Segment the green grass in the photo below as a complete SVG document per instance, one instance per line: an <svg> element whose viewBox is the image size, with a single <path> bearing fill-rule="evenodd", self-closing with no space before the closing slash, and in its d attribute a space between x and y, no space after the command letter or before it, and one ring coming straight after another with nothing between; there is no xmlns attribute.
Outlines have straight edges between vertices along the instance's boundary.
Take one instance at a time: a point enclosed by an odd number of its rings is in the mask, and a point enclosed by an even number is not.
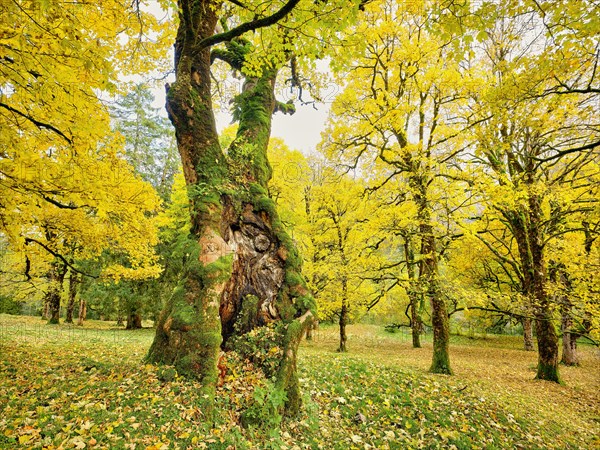
<svg viewBox="0 0 600 450"><path fill-rule="evenodd" d="M597 448L600 428L598 392L600 359L595 348L582 348L582 368L562 368L566 386L534 381L535 354L522 351L517 338L489 336L485 341L457 337L451 348L455 377L427 375L432 345L426 342L423 349L410 349L410 339L384 332L382 327L359 325L349 327L349 354L336 354L336 328L323 326L315 335L315 339L302 345L299 366L306 407L301 418L286 420L280 430L244 429L239 425L240 413L259 397L253 389L268 384L246 362L227 372L225 384L219 389L215 417L208 417L199 385L176 376L171 370L143 364L142 360L152 340L154 330L123 331L106 322L88 322L84 328L46 325L38 318L0 315L0 448L40 448L179 449L196 448L225 449L266 448L381 449L428 448Z"/></svg>

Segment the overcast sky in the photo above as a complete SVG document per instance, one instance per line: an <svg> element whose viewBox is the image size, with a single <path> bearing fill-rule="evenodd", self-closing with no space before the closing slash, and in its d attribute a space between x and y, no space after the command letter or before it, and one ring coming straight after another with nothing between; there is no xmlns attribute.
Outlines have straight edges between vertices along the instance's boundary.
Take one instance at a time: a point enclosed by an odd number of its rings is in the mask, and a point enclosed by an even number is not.
<svg viewBox="0 0 600 450"><path fill-rule="evenodd" d="M271 136L282 138L291 149L299 150L306 154L314 152L321 138L321 133L324 129L330 108L330 103L318 104L315 109L312 105L301 105L296 103L296 113L292 115L285 115L281 113L275 113L273 117L272 131ZM161 112L166 116L164 108L165 102L165 93L164 88L154 90L155 99L154 106L161 109ZM231 116L221 113L217 113L217 125L220 131L231 123Z"/></svg>

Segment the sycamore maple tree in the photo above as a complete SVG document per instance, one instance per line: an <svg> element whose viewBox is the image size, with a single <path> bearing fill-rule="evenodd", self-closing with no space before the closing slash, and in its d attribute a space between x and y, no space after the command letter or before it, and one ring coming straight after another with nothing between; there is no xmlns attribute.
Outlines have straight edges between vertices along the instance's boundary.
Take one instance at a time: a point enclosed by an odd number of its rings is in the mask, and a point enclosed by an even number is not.
<svg viewBox="0 0 600 450"><path fill-rule="evenodd" d="M449 328L446 304L439 278L439 259L443 247L435 223L435 207L440 192L434 192L435 181L446 172L443 167L451 161L461 148L453 139L460 129L451 117L461 100L461 80L455 47L456 35L443 36L437 23L441 20L441 11L429 13L424 4L414 3L378 2L369 6L355 31L357 36L367 35L368 39L360 40L349 38L348 44L355 51L344 66L346 89L336 98L329 127L329 135L322 144L328 153L350 167L360 166L372 170L379 165L380 179L371 183L380 188L398 177L406 182L405 197L415 204L416 248L408 236L405 242L409 277L414 278L414 266L418 261L418 288L412 290L413 303L417 304L416 291L420 291L431 305L434 351L431 372L451 373L449 354Z"/></svg>
<svg viewBox="0 0 600 450"><path fill-rule="evenodd" d="M50 320L57 323L62 282L68 268L73 273L83 272L77 262L98 258L109 246L118 257L103 268L102 275L116 278L144 278L156 276L160 270L152 250L156 240L156 228L151 217L159 207L158 198L150 186L137 178L123 157L123 137L111 131L108 110L98 97L100 92L116 92L117 73L142 70L157 58L161 43L150 43L143 32L161 31L161 26L154 17L118 1L105 2L101 5L49 2L3 2L0 8L0 125L0 148L1 234L10 246L12 267L8 275L12 280L21 273L21 280L32 283L36 278L47 279L46 297L51 307Z"/></svg>
<svg viewBox="0 0 600 450"><path fill-rule="evenodd" d="M358 9L358 2L348 9L335 2L322 5L295 0L283 3L275 2L242 4L235 2L221 4L204 0L182 0L177 4L178 28L175 46L175 82L167 87L167 111L174 126L190 200L191 220L190 258L180 283L167 303L157 326L156 337L149 353L149 360L173 364L182 372L201 379L210 399L217 381L217 364L220 350L235 347L238 337L248 335L257 327L275 323L281 355L276 374L274 396L285 399L285 409L292 413L298 410L300 402L296 365L297 348L304 329L314 315L313 299L301 274L301 260L293 243L283 226L267 190L272 173L267 157L272 115L275 111L292 112L290 105L278 102L273 92L279 69L290 60L319 52L324 44L319 38L321 30L329 33L343 25ZM233 99L234 117L238 124L236 137L224 153L216 129L212 98L211 65L218 60L243 76L243 91Z"/></svg>

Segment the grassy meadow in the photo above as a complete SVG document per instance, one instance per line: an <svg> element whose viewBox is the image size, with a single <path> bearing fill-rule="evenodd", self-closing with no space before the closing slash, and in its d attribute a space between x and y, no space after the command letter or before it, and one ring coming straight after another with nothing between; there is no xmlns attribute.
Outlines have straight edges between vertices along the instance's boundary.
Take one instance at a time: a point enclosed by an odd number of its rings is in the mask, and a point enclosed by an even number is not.
<svg viewBox="0 0 600 450"><path fill-rule="evenodd" d="M412 349L409 335L401 333L390 334L377 325L349 325L349 354L335 353L337 328L323 325L300 349L299 370L304 397L304 411L300 417L284 420L281 428L269 423L247 427L240 426L240 413L251 405L258 417L271 400L263 395L267 383L245 362L238 362L236 370L229 369L218 392L216 410L207 409L198 384L179 377L173 369L148 365L142 361L153 338L153 329L124 331L110 322L88 321L84 327L49 326L36 317L0 315L0 448L91 449L327 449L399 449L414 448L467 449L600 448L600 354L597 348L581 345L581 368L561 367L564 386L534 380L536 353L522 351L520 337L488 335L484 338L453 337L451 351L453 377L427 374L432 348L426 338L422 349Z"/></svg>

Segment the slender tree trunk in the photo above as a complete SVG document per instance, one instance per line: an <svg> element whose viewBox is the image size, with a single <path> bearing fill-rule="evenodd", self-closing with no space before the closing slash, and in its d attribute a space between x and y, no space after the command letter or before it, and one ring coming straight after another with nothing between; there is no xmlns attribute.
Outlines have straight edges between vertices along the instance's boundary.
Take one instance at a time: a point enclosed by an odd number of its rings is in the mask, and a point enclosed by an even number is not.
<svg viewBox="0 0 600 450"><path fill-rule="evenodd" d="M425 294L429 299L431 307L433 336L433 354L430 372L435 373L452 374L449 353L449 322L447 308L439 289L438 274L437 252L435 239L433 231L433 227L430 223L430 215L425 193L425 187L420 182L421 190L417 196L420 222L419 231L421 238L421 258L419 280L424 287Z"/></svg>
<svg viewBox="0 0 600 450"><path fill-rule="evenodd" d="M73 314L77 292L77 287L79 282L79 278L77 274L76 274L71 271L69 279L69 291L68 302L67 306L66 313L65 323L73 323Z"/></svg>
<svg viewBox="0 0 600 450"><path fill-rule="evenodd" d="M522 321L523 330L524 350L529 351L533 351L535 350L533 342L533 320L529 317L525 317Z"/></svg>
<svg viewBox="0 0 600 450"><path fill-rule="evenodd" d="M570 366L575 366L579 365L579 359L577 349L577 334L572 332L574 323L571 313L570 308L563 308L562 312L561 323L562 339L563 349L561 363Z"/></svg>
<svg viewBox="0 0 600 450"><path fill-rule="evenodd" d="M316 320L306 328L306 340L308 341L312 341L313 339L313 331L317 322L316 321Z"/></svg>
<svg viewBox="0 0 600 450"><path fill-rule="evenodd" d="M423 328L422 319L420 313L420 296L418 290L415 269L414 252L411 239L409 234L404 235L404 250L409 282L408 292L408 296L410 303L410 322L412 334L412 342L413 348L421 348L421 342L420 338Z"/></svg>
<svg viewBox="0 0 600 450"><path fill-rule="evenodd" d="M413 348L421 348L421 341L420 337L423 329L422 319L419 311L420 307L419 304L420 302L418 297L415 294L411 300L411 324L412 340L412 344Z"/></svg>
<svg viewBox="0 0 600 450"><path fill-rule="evenodd" d="M49 286L45 295L49 310L49 317L48 324L59 324L60 320L60 306L63 283L66 271L66 269L64 265L57 262L54 262L49 273Z"/></svg>
<svg viewBox="0 0 600 450"><path fill-rule="evenodd" d="M342 304L340 312L339 321L339 331L340 341L338 349L338 352L347 352L347 340L346 327L348 320L348 311L346 298L342 299Z"/></svg>
<svg viewBox="0 0 600 450"><path fill-rule="evenodd" d="M120 308L117 312L116 326L120 327L124 326L124 319L121 311Z"/></svg>
<svg viewBox="0 0 600 450"><path fill-rule="evenodd" d="M42 314L41 316L42 320L48 320L50 317L50 309L49 300L48 296L44 296L44 298L42 308Z"/></svg>
<svg viewBox="0 0 600 450"><path fill-rule="evenodd" d="M86 301L82 298L80 298L77 326L83 326L84 322L86 318L87 310L87 306Z"/></svg>

